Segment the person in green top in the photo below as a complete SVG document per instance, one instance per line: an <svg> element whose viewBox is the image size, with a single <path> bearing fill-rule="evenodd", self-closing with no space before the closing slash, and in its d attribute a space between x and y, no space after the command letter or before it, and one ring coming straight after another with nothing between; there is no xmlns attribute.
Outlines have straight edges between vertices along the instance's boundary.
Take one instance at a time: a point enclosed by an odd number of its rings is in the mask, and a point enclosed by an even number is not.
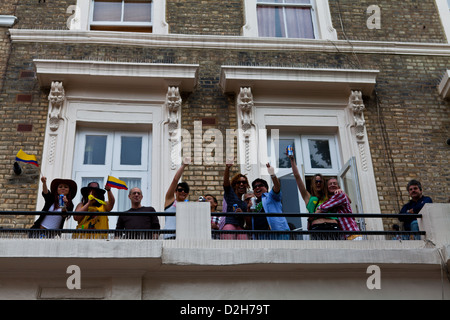
<svg viewBox="0 0 450 320"><path fill-rule="evenodd" d="M288 155L291 163L291 167L299 190L309 213L315 213L318 206L327 201L329 197L324 178L321 174L314 174L311 184L311 192L308 191L301 177L297 166L294 157ZM339 230L337 218L333 217L310 217L308 220L308 230ZM317 239L323 239L322 236L311 237Z"/></svg>

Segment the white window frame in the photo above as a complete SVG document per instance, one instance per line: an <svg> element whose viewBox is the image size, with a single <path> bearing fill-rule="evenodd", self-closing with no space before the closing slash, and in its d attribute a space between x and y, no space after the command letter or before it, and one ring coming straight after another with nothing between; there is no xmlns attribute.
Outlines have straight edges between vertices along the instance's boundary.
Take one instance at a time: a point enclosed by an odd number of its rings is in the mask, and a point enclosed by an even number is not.
<svg viewBox="0 0 450 320"><path fill-rule="evenodd" d="M312 9L315 38L323 40L338 40L337 33L332 24L331 13L329 7L329 0L310 0L313 5ZM258 29L257 8L257 0L244 0L244 6L245 24L242 29L242 35L246 37L259 37ZM281 38L285 40L290 38Z"/></svg>
<svg viewBox="0 0 450 320"><path fill-rule="evenodd" d="M450 5L448 1L446 0L436 0L436 5L439 13L443 28L447 38L447 42L450 43Z"/></svg>
<svg viewBox="0 0 450 320"><path fill-rule="evenodd" d="M259 2L257 0L257 10L259 6L260 7L282 7L283 9L288 8L309 8L311 11L311 16L313 28L313 39L317 39L318 35L317 30L317 17L315 13L315 0L310 0L310 4L294 3L276 3L271 0L266 0L263 2ZM283 10L284 22L284 27L287 35L283 38L293 38L289 36L289 28L286 27L287 21L286 12L287 11Z"/></svg>
<svg viewBox="0 0 450 320"><path fill-rule="evenodd" d="M93 4L92 0L77 0L76 6L70 6L67 10L68 13L72 13L75 9L75 13L72 14L74 18L68 26L70 30L90 31L90 24L92 20ZM169 27L166 21L166 0L152 0L152 34L168 34Z"/></svg>
<svg viewBox="0 0 450 320"><path fill-rule="evenodd" d="M121 21L93 21L94 8L94 4L96 0L91 0L89 18L89 25L92 26L111 26L116 27L114 26L121 27L153 27L154 15L154 0L149 0L147 1L151 1L151 21L147 22L127 22L123 21L125 0L120 0L121 2Z"/></svg>
<svg viewBox="0 0 450 320"><path fill-rule="evenodd" d="M80 190L87 185L82 185L82 178L103 178L103 184L99 187L103 188L107 180L109 174L119 179L128 178L139 178L141 181L141 189L144 196L142 205L147 206L152 205L151 186L151 156L150 152L151 148L151 137L152 133L147 131L124 131L109 129L111 130L100 130L88 128L79 128L76 133L75 146L75 153L73 167L73 176ZM137 166L120 165L121 136L138 136L142 137L141 165ZM88 165L84 164L84 156L86 137L91 135L103 136L107 136L105 156L105 163L97 165ZM119 211L119 192L128 194L128 191L112 188L112 193L116 200L116 203L112 211ZM117 222L117 216L109 216L109 228L114 229ZM66 222L68 229L75 229L77 224L72 218ZM81 192L78 192L74 205L76 206L81 200ZM127 210L131 207L126 196L127 203L122 209Z"/></svg>
<svg viewBox="0 0 450 320"><path fill-rule="evenodd" d="M306 152L303 152L303 159L305 174L314 174L319 173L323 175L330 175L337 174L339 170L340 164L340 158L338 155L338 151L336 147L337 143L336 139L337 139L335 135L302 135L301 137L302 149ZM331 160L332 164L332 168L327 169L321 168L311 168L311 162L309 158L310 152L309 147L308 140L315 140L313 139L322 140L328 140L329 144Z"/></svg>
<svg viewBox="0 0 450 320"><path fill-rule="evenodd" d="M148 166L148 161L149 139L149 135L152 135L147 133L131 132L133 133L127 132L115 132L114 141L114 145L117 146L121 145L121 137L142 137L141 154L141 165L120 165L120 150L116 150L113 154L112 170L116 171L121 170L119 171L139 170L143 171L147 170ZM151 136L150 139L151 142Z"/></svg>

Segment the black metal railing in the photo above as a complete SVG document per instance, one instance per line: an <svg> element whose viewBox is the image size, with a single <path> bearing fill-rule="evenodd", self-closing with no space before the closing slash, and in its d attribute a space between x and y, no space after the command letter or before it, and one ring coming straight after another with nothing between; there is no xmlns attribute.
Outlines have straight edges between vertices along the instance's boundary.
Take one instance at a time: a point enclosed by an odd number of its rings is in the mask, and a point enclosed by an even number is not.
<svg viewBox="0 0 450 320"><path fill-rule="evenodd" d="M305 230L301 228L297 228L287 231L261 230L211 230L211 238L215 240L227 240L231 239L244 240L306 240L310 239L325 240L342 240L352 238L367 240L369 236L385 236L385 239L416 240L426 235L426 231L397 231L375 230L367 231L363 228L359 231L349 231L341 230L325 231ZM162 229L111 229L104 230L82 229L41 229L19 228L8 228L0 226L0 239L13 238L54 239L52 238L69 239L133 239L141 240L174 239L176 235L176 230ZM211 216L219 216L223 217L230 216L277 216L298 218L307 217L325 218L330 216L330 213L223 213L211 213ZM134 216L138 215L159 216L176 216L175 212L96 212L94 216ZM60 212L22 211L0 211L0 218L7 216L11 219L18 216L60 215ZM337 214L333 216L372 219L399 218L399 214ZM405 218L422 218L422 214L401 214ZM93 212L76 212L76 215L93 215Z"/></svg>

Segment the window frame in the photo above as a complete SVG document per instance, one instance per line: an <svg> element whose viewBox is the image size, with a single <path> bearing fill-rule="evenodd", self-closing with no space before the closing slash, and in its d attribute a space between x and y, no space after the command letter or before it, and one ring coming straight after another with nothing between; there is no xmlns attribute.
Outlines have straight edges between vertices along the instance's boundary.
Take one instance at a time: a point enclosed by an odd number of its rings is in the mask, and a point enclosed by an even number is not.
<svg viewBox="0 0 450 320"><path fill-rule="evenodd" d="M69 6L68 13L72 13L73 20L68 25L69 30L75 30L90 31L91 29L90 25L92 18L93 9L92 0L77 0L76 6ZM151 34L169 34L169 27L166 21L166 0L152 0L152 23ZM129 28L134 27L140 27L138 26L129 26ZM98 30L93 30L91 31L95 32ZM72 10L75 10L74 14Z"/></svg>
<svg viewBox="0 0 450 320"><path fill-rule="evenodd" d="M448 0L436 0L436 4L445 34L447 38L447 43L450 43L450 5Z"/></svg>
<svg viewBox="0 0 450 320"><path fill-rule="evenodd" d="M278 37L276 38L295 39L317 39L318 35L317 28L317 18L315 12L315 0L310 0L309 4L301 3L278 3L271 1L267 0L263 2L259 2L257 0L256 4L257 16L258 14L258 7L268 7L272 8L277 7L281 7L283 10L284 22L284 26L286 37ZM287 25L288 23L286 13L286 8L310 8L311 19L313 31L313 38L303 38L289 37L289 29ZM265 37L259 35L259 29L258 32L258 37Z"/></svg>
<svg viewBox="0 0 450 320"><path fill-rule="evenodd" d="M310 0L314 2L313 9L313 22L315 21L314 29L315 31L315 40L338 40L337 33L332 24L331 14L329 6L329 0ZM252 37L259 38L258 28L257 7L257 0L244 0L244 10L245 24L242 29L242 35L245 37ZM299 39L309 41L314 40L314 39L296 38L276 38L279 39L294 40L298 41Z"/></svg>
<svg viewBox="0 0 450 320"><path fill-rule="evenodd" d="M323 175L337 175L339 171L340 165L340 158L339 151L337 147L337 135L301 135L301 140L302 148L303 162L304 166L305 174L309 175L319 173ZM310 158L310 150L308 140L328 140L329 144L330 154L332 165L330 169L324 168L312 168Z"/></svg>
<svg viewBox="0 0 450 320"><path fill-rule="evenodd" d="M151 2L151 22L123 22L124 10L124 5L127 0L117 0L121 2L122 6L121 7L121 21L93 21L95 2L97 0L91 0L89 15L89 28L91 29L92 26L97 27L144 27L153 29L154 15L154 0L148 0L148 2Z"/></svg>

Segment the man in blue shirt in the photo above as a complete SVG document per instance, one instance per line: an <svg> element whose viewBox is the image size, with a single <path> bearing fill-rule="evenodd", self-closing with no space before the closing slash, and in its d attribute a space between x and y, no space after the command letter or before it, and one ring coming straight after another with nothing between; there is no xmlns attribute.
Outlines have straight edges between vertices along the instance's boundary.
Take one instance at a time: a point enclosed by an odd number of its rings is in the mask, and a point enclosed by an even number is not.
<svg viewBox="0 0 450 320"><path fill-rule="evenodd" d="M274 168L267 164L268 171L273 181L273 189L268 193L268 185L266 181L262 179L255 179L252 183L253 192L256 198L256 212L265 213L282 213L281 194L281 184L274 172ZM286 231L290 231L287 221L285 217L270 216L266 217L260 217L254 216L253 223L253 230L263 230ZM289 235L282 235L275 238L279 239L289 239Z"/></svg>
<svg viewBox="0 0 450 320"><path fill-rule="evenodd" d="M400 214L418 214L423 207L427 203L432 203L432 199L429 197L423 195L422 187L420 182L416 180L411 180L407 185L407 189L409 193L411 200L402 207ZM403 222L404 230L407 231L419 231L418 223L416 218L411 218L407 217L403 218L400 215L399 220ZM415 236L415 239L420 239L420 236Z"/></svg>

